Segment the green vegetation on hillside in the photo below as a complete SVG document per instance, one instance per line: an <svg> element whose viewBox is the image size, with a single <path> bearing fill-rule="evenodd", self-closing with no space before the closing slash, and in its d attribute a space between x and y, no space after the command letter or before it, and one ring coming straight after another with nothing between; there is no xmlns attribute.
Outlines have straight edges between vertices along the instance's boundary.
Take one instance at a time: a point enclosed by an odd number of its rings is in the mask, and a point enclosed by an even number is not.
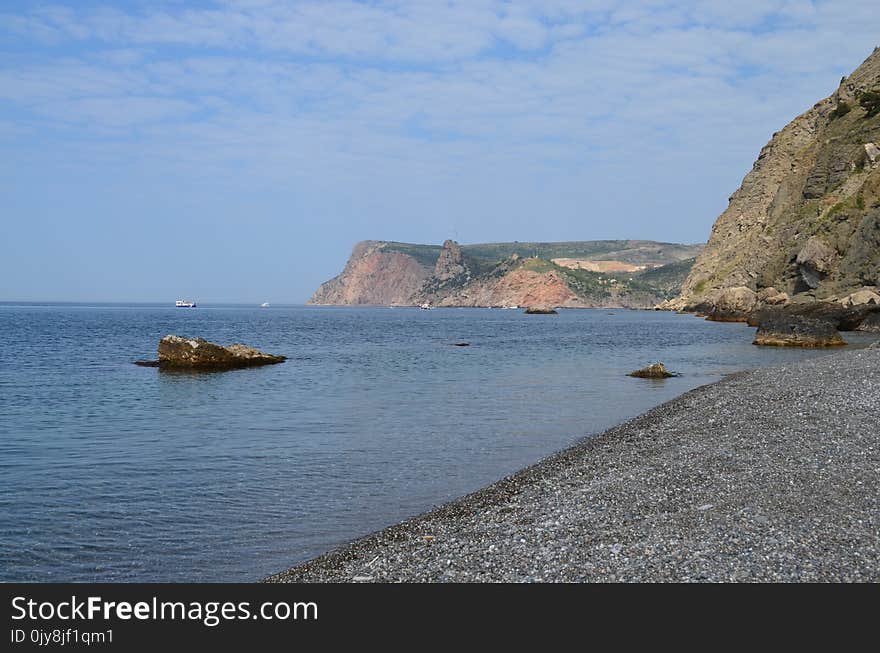
<svg viewBox="0 0 880 653"><path fill-rule="evenodd" d="M634 265L660 265L694 258L702 246L637 240L600 240L602 241L542 242L515 242L462 245L461 249L474 273L478 275L489 272L501 262L515 255L527 260L543 260L548 262L552 259L567 258L594 260L617 260ZM383 244L383 250L401 252L412 257L426 268L434 268L443 246L392 242Z"/></svg>
<svg viewBox="0 0 880 653"><path fill-rule="evenodd" d="M659 267L647 269L632 276L632 281L629 285L633 290L658 293L665 299L670 299L678 295L684 282L697 258L692 258L672 263Z"/></svg>
<svg viewBox="0 0 880 653"><path fill-rule="evenodd" d="M502 277L513 269L519 268L539 273L556 272L577 295L588 302L604 303L616 297L637 298L639 302L647 305L677 296L694 262L699 246L684 245L647 241L608 240L552 243L519 242L465 245L461 248L474 282ZM556 265L551 259L560 258L595 260L617 260L636 265L649 265L648 269L638 272L602 273ZM427 269L433 269L442 249L441 246L391 242L384 245L384 250L401 252L414 258ZM446 292L452 292L465 281L464 280L444 284ZM441 286L428 283L423 290L428 293L440 291Z"/></svg>
<svg viewBox="0 0 880 653"><path fill-rule="evenodd" d="M521 267L538 273L557 272L577 295L586 300L604 300L617 296L639 297L648 303L656 303L677 296L696 259L692 258L637 272L600 273L582 269L574 269L557 265L551 261L539 258L522 259Z"/></svg>
<svg viewBox="0 0 880 653"><path fill-rule="evenodd" d="M541 259L564 258L588 258L628 248L629 241L621 240L612 241L592 241L547 243L525 242L497 243L466 245L462 246L462 250L473 257L482 259L499 260L507 258L515 254L524 258L537 257Z"/></svg>
<svg viewBox="0 0 880 653"><path fill-rule="evenodd" d="M544 280L531 278L522 286L506 284L501 280L517 270L526 270L542 275L552 273L580 299L579 305L651 307L677 293L701 246L629 240L607 240L558 243L495 243L459 246L453 242L440 246L387 241L364 241L357 246L343 274L322 285L312 300L316 303L420 303L473 305L475 298L497 297L518 297L521 290L524 297L541 286ZM636 266L648 266L647 270L628 273L603 273L557 264L552 259L572 259L584 261L614 261ZM394 258L380 262L383 280L372 279L372 265L360 266L360 261L378 252L402 254L411 261L401 265L402 276L397 279ZM360 296L353 297L345 292L347 283L353 280L355 286L362 287ZM422 268L421 272L413 269L412 261Z"/></svg>
<svg viewBox="0 0 880 653"><path fill-rule="evenodd" d="M548 260L540 258L527 258L522 261L522 268L539 273L544 273L554 271L563 271L564 269Z"/></svg>
<svg viewBox="0 0 880 653"><path fill-rule="evenodd" d="M474 259L497 261L508 258L515 254L524 258L536 257L542 259L570 258L596 260L618 260L635 265L656 264L664 264L672 261L695 257L702 246L635 240L600 240L545 243L535 242L517 242L462 245L462 251Z"/></svg>
<svg viewBox="0 0 880 653"><path fill-rule="evenodd" d="M833 120L844 116L852 110L850 106L845 100L840 100L837 105L835 109L831 114L831 119Z"/></svg>
<svg viewBox="0 0 880 653"><path fill-rule="evenodd" d="M387 251L397 251L408 255L415 259L418 263L428 268L433 268L443 247L439 245L431 245L413 244L397 242L389 242L382 248Z"/></svg>
<svg viewBox="0 0 880 653"><path fill-rule="evenodd" d="M866 117L869 118L874 116L880 114L880 89L873 89L863 92L859 97L859 103L866 111Z"/></svg>

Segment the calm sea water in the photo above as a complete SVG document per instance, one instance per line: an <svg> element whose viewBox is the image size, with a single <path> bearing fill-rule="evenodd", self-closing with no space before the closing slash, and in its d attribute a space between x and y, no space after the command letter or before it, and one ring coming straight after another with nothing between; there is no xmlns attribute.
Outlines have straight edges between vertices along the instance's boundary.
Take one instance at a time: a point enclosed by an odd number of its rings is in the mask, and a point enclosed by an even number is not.
<svg viewBox="0 0 880 653"><path fill-rule="evenodd" d="M752 347L752 329L740 324L713 324L688 316L654 312L570 310L555 316L527 316L516 310L450 309L200 307L192 310L160 306L0 305L0 581L253 581L321 553L337 545L478 488L563 447L730 372L822 353ZM243 342L290 358L282 365L212 374L167 373L132 365L133 360L154 358L157 341L167 333L202 336L222 343ZM685 376L660 382L628 378L625 373L658 359Z"/></svg>

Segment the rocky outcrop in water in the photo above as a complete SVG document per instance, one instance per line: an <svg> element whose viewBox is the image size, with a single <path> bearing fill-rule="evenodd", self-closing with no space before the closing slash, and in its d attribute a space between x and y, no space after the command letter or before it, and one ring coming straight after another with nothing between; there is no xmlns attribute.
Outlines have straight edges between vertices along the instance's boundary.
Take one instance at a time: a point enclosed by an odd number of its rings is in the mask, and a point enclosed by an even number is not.
<svg viewBox="0 0 880 653"><path fill-rule="evenodd" d="M793 315L830 323L837 329L841 331L857 331L865 321L880 313L880 305L871 304L849 305L839 302L813 302L811 303L801 303L788 305L780 312L784 315Z"/></svg>
<svg viewBox="0 0 880 653"><path fill-rule="evenodd" d="M668 371L664 364L662 362L658 362L641 369L629 373L628 376L638 378L663 379L678 376L677 374Z"/></svg>
<svg viewBox="0 0 880 653"><path fill-rule="evenodd" d="M761 316L758 321L758 329L753 345L816 348L840 346L847 344L831 322L808 318L802 315L788 314L781 311L769 311Z"/></svg>
<svg viewBox="0 0 880 653"><path fill-rule="evenodd" d="M774 134L712 228L710 240L692 268L678 298L663 305L666 309L727 313L723 305L728 289L745 288L760 296L766 288L787 296L792 302L833 301L867 287L880 286L880 154L880 114L873 114L860 104L860 97L880 87L880 50L876 50L856 71L842 80L836 91ZM762 308L760 300L754 310Z"/></svg>
<svg viewBox="0 0 880 653"><path fill-rule="evenodd" d="M160 340L158 347L159 361L140 361L136 364L147 366L156 366L161 369L224 370L266 365L280 363L286 360L285 356L272 355L242 344L235 344L225 347L208 341L202 338L187 338L174 335L167 335Z"/></svg>
<svg viewBox="0 0 880 653"><path fill-rule="evenodd" d="M759 327L754 344L765 345L815 347L837 346L845 343L838 331L853 331L880 332L880 304L869 303L857 304L839 302L804 302L782 306L765 306L752 314L749 319L749 325Z"/></svg>

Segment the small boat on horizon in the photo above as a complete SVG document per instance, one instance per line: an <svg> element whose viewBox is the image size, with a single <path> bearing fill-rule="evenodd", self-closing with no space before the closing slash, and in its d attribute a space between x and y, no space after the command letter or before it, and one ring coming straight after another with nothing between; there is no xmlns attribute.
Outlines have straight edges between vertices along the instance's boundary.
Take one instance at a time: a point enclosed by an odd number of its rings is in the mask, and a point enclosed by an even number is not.
<svg viewBox="0 0 880 653"><path fill-rule="evenodd" d="M180 300L180 299L175 302L175 306L178 308L195 308L198 306L195 302L187 300Z"/></svg>
<svg viewBox="0 0 880 653"><path fill-rule="evenodd" d="M271 305L267 302L265 302L260 305L261 308L269 308L270 306Z"/></svg>

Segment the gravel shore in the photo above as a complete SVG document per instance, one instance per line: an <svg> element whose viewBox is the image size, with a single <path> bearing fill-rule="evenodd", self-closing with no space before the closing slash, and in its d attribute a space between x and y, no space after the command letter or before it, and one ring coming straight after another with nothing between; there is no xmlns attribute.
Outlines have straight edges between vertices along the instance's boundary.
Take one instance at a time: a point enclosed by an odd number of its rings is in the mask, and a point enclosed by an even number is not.
<svg viewBox="0 0 880 653"><path fill-rule="evenodd" d="M742 581L880 581L880 348L835 353L804 362L743 373L693 391L472 494L268 578L267 582L303 582Z"/></svg>

